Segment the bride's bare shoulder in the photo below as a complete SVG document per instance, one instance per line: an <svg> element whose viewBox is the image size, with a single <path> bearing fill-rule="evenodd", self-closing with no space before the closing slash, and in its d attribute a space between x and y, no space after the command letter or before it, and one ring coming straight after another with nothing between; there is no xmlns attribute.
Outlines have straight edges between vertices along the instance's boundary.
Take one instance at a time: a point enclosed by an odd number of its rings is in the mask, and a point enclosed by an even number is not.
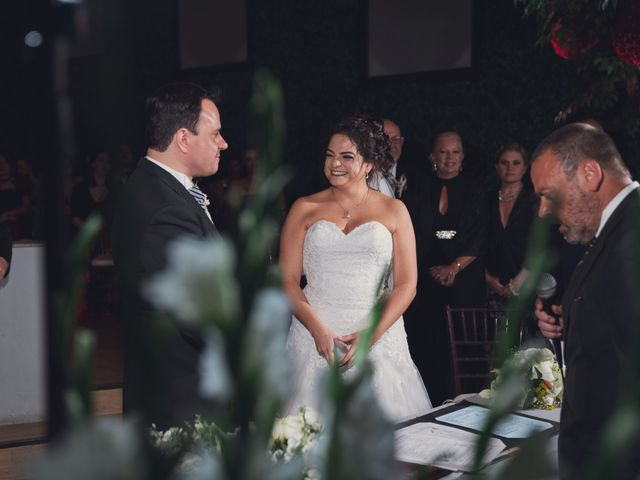
<svg viewBox="0 0 640 480"><path fill-rule="evenodd" d="M393 214L396 214L406 209L404 203L400 200L391 197L378 191L371 190L371 199L377 208L384 209L382 210L388 211Z"/></svg>
<svg viewBox="0 0 640 480"><path fill-rule="evenodd" d="M290 210L290 215L292 215L299 219L311 217L330 201L329 194L331 190L327 189L316 193L298 198L293 204Z"/></svg>

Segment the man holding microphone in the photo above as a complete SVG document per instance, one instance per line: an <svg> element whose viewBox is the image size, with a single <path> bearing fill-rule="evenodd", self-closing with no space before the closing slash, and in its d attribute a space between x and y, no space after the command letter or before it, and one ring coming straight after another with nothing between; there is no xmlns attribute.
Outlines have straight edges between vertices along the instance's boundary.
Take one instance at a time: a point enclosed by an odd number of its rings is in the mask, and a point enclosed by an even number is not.
<svg viewBox="0 0 640 480"><path fill-rule="evenodd" d="M554 214L559 222L559 231L568 243L591 245L578 264L562 298L562 305L552 305L552 315L544 310L541 299L536 300L536 314L539 328L546 338L565 341L565 387L558 444L560 472L562 479L582 478L581 473L599 454L597 450L606 424L624 400L640 400L629 396L640 375L640 366L630 364L633 351L640 345L640 271L640 185L633 181L614 143L607 134L584 123L574 123L556 130L539 145L532 157L531 177L540 201L539 216ZM618 479L635 478L640 472L640 449L637 443L621 453L611 477Z"/></svg>

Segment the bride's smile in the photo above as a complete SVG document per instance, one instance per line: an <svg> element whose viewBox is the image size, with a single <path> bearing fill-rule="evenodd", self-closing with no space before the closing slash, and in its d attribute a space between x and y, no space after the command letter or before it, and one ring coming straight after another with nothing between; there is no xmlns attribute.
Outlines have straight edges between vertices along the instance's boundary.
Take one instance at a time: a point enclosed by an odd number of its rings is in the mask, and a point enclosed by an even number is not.
<svg viewBox="0 0 640 480"><path fill-rule="evenodd" d="M354 181L358 183L362 182L372 167L368 164L358 152L357 148L353 141L347 136L342 134L336 134L331 137L325 156L325 174L330 183L335 186L344 185Z"/></svg>

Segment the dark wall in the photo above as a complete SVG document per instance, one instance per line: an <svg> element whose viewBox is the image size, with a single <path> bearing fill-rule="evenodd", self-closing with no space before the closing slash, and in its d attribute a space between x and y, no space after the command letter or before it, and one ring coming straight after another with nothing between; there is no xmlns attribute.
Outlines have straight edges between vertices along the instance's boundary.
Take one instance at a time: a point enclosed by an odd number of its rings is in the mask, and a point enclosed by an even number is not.
<svg viewBox="0 0 640 480"><path fill-rule="evenodd" d="M572 94L576 80L573 68L547 48L535 48L535 26L531 19L524 19L511 0L475 1L473 69L465 72L367 79L365 73L366 43L366 2L353 0L248 0L249 63L243 65L186 71L179 70L176 0L114 0L103 3L103 49L95 55L74 60L71 69L79 150L90 151L124 142L130 143L138 154L144 151L142 135L142 109L144 96L161 84L178 79L222 87L223 132L231 145L239 148L245 143L247 104L251 88L251 74L257 67L268 66L281 78L284 89L288 130L286 160L303 172L289 189L292 197L318 189L322 185L321 163L329 126L342 114L356 110L373 111L397 120L407 138L425 146L429 145L434 134L444 129L456 129L462 134L466 149L465 168L491 178L493 155L499 145L508 141L520 141L530 149L554 127L552 120ZM222 11L220 18L211 19L211 29L225 19ZM455 25L449 35L456 36ZM420 49L420 44L407 48Z"/></svg>
<svg viewBox="0 0 640 480"><path fill-rule="evenodd" d="M494 151L506 141L520 141L531 149L553 126L553 119L570 94L574 75L572 68L548 49L534 48L535 28L531 20L523 20L511 0L475 1L474 66L470 72L367 79L365 72L366 44L366 2L339 0L318 2L289 0L253 1L248 4L249 66L179 72L174 12L174 7L158 9L158 2L137 2L139 21L134 34L136 40L137 90L141 97L149 89L173 77L189 79L222 87L224 95L222 109L224 132L232 145L244 144L247 100L250 91L250 75L255 67L268 66L281 78L284 87L287 118L287 160L304 172L290 189L294 197L321 187L321 163L328 128L342 114L356 110L374 111L394 119L400 124L406 137L428 146L434 134L443 129L456 129L462 134L467 152L465 168L490 176ZM224 18L212 19L212 28ZM455 26L450 35L456 36Z"/></svg>

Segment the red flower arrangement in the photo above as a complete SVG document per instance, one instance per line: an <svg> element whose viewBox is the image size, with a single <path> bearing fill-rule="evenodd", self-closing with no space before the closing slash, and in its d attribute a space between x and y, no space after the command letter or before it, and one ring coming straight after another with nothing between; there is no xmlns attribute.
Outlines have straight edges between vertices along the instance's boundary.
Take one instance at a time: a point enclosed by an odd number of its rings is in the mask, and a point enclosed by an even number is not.
<svg viewBox="0 0 640 480"><path fill-rule="evenodd" d="M594 39L589 43L585 45L584 42L577 38L577 36L571 27L565 28L563 33L563 28L562 19L558 19L549 32L550 43L555 53L562 58L566 60L570 57L574 58L579 55L586 53L594 47L598 43L598 39Z"/></svg>
<svg viewBox="0 0 640 480"><path fill-rule="evenodd" d="M618 13L613 31L612 40L613 46L617 56L623 61L635 67L640 67L640 0L627 5Z"/></svg>

